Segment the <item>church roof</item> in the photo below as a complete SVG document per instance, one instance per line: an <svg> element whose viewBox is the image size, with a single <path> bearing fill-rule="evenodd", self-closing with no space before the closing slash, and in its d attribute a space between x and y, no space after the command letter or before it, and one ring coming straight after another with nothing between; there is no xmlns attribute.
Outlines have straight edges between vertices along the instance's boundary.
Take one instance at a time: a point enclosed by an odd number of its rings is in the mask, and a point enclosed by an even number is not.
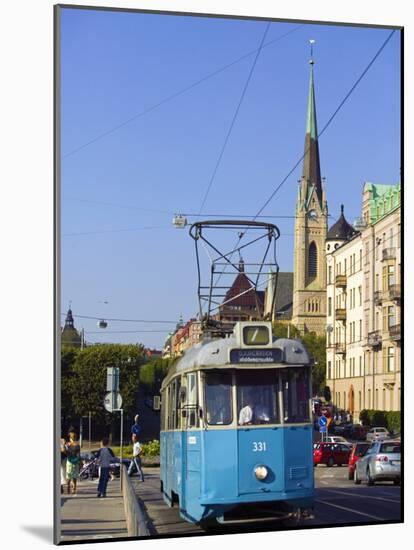
<svg viewBox="0 0 414 550"><path fill-rule="evenodd" d="M322 202L322 186L320 164L317 124L313 67L314 63L311 58L310 65L311 65L310 74L308 102L306 125L306 130L302 177L308 184L308 199L313 186L314 186L320 202Z"/></svg>
<svg viewBox="0 0 414 550"><path fill-rule="evenodd" d="M349 224L345 218L344 213L344 205L341 205L341 214L339 218L335 224L330 228L327 234L326 240L348 240L358 233L358 232L354 227Z"/></svg>
<svg viewBox="0 0 414 550"><path fill-rule="evenodd" d="M259 306L263 307L264 299L264 291L255 291L255 289L244 272L244 263L241 259L239 266L239 272L230 288L226 293L222 306L223 307L232 307L237 306L243 308L256 308L258 301Z"/></svg>

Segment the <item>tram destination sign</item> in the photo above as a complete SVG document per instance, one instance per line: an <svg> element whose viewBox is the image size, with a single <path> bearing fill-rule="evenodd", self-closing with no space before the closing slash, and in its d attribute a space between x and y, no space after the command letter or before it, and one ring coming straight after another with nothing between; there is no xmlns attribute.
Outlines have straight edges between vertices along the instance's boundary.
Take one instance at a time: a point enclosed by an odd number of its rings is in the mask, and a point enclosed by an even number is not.
<svg viewBox="0 0 414 550"><path fill-rule="evenodd" d="M230 363L278 363L282 362L283 358L282 350L278 349L231 349L230 352Z"/></svg>

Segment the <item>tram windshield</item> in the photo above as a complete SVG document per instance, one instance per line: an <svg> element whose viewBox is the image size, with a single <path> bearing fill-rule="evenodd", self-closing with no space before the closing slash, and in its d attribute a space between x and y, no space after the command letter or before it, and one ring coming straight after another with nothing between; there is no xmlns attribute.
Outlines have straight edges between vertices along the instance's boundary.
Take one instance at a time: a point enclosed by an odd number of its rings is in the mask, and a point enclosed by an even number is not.
<svg viewBox="0 0 414 550"><path fill-rule="evenodd" d="M285 423L301 423L310 421L309 398L310 400L309 389L309 372L307 368L291 368L281 370L281 376L283 395L283 414Z"/></svg>
<svg viewBox="0 0 414 550"><path fill-rule="evenodd" d="M211 425L227 425L232 423L232 378L230 373L217 374L213 373L208 373L206 376L205 387L206 411L206 415L207 423Z"/></svg>
<svg viewBox="0 0 414 550"><path fill-rule="evenodd" d="M279 415L278 398L279 381L277 374L274 370L264 370L259 372L247 371L241 371L236 373L238 425L244 425L271 424L280 423Z"/></svg>

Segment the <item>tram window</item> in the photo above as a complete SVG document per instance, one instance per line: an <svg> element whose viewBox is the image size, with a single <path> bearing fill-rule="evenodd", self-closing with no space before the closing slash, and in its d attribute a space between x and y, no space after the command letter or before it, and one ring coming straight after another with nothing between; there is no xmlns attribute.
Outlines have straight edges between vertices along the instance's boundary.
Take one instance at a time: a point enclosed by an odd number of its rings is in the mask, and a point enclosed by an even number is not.
<svg viewBox="0 0 414 550"><path fill-rule="evenodd" d="M207 373L205 380L205 391L206 413L206 418L209 425L227 425L232 422L231 375L226 373L217 374L211 373Z"/></svg>
<svg viewBox="0 0 414 550"><path fill-rule="evenodd" d="M180 396L181 380L182 379L178 378L175 381L175 405L174 424L174 428L179 430L180 426L180 417L179 410L181 407Z"/></svg>
<svg viewBox="0 0 414 550"><path fill-rule="evenodd" d="M272 424L280 422L279 416L278 397L278 375L276 370L264 370L259 373L250 371L237 372L236 376L237 384L237 401L238 421L239 425L264 424Z"/></svg>
<svg viewBox="0 0 414 550"><path fill-rule="evenodd" d="M198 411L197 385L196 373L192 373L187 375L187 400L185 408L186 410L186 423L187 429L198 427L199 420ZM184 419L183 422L184 425Z"/></svg>
<svg viewBox="0 0 414 550"><path fill-rule="evenodd" d="M295 369L284 369L281 374L283 393L283 401L284 423L301 423L310 421L309 412L309 374L307 369Z"/></svg>

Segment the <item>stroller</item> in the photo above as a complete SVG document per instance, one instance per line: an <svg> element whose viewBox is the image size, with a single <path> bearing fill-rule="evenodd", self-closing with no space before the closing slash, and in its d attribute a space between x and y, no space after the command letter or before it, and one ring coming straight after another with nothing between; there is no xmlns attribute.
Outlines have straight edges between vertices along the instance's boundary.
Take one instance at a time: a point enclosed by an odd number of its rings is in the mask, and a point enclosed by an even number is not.
<svg viewBox="0 0 414 550"><path fill-rule="evenodd" d="M94 478L100 477L99 476L99 469L98 462L96 458L88 460L85 460L79 474L80 479L83 480L90 479L92 482Z"/></svg>

